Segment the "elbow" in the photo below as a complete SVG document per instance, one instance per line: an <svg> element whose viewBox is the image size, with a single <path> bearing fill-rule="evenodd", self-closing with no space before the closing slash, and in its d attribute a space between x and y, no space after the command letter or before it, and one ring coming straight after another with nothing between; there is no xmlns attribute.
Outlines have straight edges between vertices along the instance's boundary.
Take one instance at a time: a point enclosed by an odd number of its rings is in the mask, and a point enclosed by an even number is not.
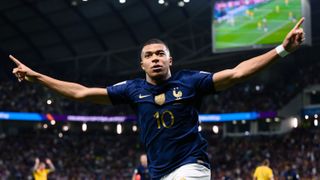
<svg viewBox="0 0 320 180"><path fill-rule="evenodd" d="M232 80L233 84L236 84L243 81L244 80L248 78L246 76L242 71L238 70L234 69L236 70L232 70L234 71L232 76Z"/></svg>
<svg viewBox="0 0 320 180"><path fill-rule="evenodd" d="M254 74L250 72L240 68L238 68L237 67L233 69L233 76L232 78L235 83L243 82L244 81L250 78L250 77Z"/></svg>
<svg viewBox="0 0 320 180"><path fill-rule="evenodd" d="M87 94L85 89L83 90L79 90L74 93L72 97L72 99L79 101L84 101L86 97L86 93Z"/></svg>

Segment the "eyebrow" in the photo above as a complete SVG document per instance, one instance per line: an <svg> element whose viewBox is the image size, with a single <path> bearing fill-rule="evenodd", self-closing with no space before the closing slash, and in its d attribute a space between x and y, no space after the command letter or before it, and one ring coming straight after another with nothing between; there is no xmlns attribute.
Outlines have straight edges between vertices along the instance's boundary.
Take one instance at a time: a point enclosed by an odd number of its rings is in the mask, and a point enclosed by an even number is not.
<svg viewBox="0 0 320 180"><path fill-rule="evenodd" d="M152 53L153 54L154 53L165 52L165 50L158 50L154 51L148 51L144 52L144 54L148 54Z"/></svg>

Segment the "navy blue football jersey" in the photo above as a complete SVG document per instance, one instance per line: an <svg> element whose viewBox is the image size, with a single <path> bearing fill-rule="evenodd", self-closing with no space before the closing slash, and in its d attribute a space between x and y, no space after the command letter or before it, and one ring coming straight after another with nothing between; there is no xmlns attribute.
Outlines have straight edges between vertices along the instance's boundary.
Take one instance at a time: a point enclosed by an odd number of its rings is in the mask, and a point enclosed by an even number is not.
<svg viewBox="0 0 320 180"><path fill-rule="evenodd" d="M209 168L209 160L206 152L207 146L207 141L201 135L198 130L199 121L198 120L198 112L201 102L203 96L210 93L214 93L214 86L212 78L213 74L208 72L190 71L185 70L177 73L159 85L153 85L142 79L137 79L125 81L107 87L108 94L112 103L117 104L127 103L131 105L137 115L140 132L140 138L147 152L149 173L152 179L159 179L168 174L180 166L191 163L201 163Z"/></svg>

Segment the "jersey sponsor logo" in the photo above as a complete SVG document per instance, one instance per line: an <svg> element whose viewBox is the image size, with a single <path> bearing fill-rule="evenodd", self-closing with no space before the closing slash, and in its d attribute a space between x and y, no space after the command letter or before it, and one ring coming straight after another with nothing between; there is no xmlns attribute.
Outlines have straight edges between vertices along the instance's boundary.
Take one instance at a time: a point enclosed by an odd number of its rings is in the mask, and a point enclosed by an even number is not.
<svg viewBox="0 0 320 180"><path fill-rule="evenodd" d="M116 86L126 84L127 81L123 81L118 83L117 83L112 86Z"/></svg>
<svg viewBox="0 0 320 180"><path fill-rule="evenodd" d="M146 95L139 94L139 99L141 99L151 96L150 94Z"/></svg>

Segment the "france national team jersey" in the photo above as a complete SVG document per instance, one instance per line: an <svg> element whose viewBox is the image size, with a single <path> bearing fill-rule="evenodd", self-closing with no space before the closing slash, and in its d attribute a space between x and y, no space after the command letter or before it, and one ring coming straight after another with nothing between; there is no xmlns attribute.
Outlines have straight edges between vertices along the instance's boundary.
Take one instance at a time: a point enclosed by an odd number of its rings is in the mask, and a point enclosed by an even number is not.
<svg viewBox="0 0 320 180"><path fill-rule="evenodd" d="M118 104L129 103L133 108L137 114L138 118L138 124L140 128L140 137L145 146L147 152L149 173L153 179L159 179L181 166L187 164L200 162L209 168L209 160L206 152L207 146L207 141L202 137L198 131L198 111L200 107L202 97L207 94L214 93L214 87L211 73L187 70L178 72L160 85L153 85L142 79L138 79L126 81L107 87L108 94L113 104Z"/></svg>

